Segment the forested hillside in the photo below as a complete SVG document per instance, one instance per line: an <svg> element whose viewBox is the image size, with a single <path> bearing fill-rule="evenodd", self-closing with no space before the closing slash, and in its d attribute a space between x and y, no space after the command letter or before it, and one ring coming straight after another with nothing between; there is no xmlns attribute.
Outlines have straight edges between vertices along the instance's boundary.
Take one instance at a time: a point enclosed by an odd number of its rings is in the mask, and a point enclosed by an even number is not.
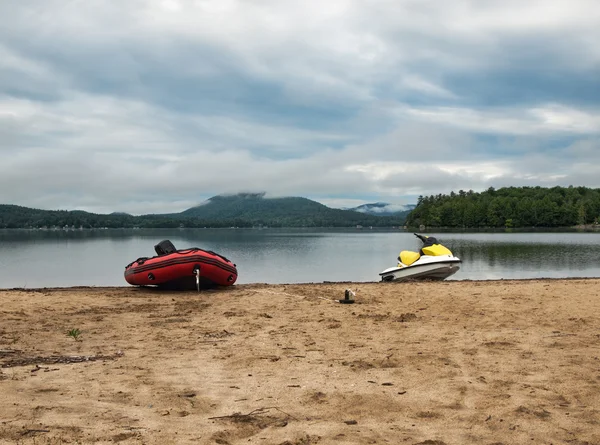
<svg viewBox="0 0 600 445"><path fill-rule="evenodd" d="M334 209L312 200L300 197L265 198L264 193L241 193L233 195L221 195L210 198L206 203L189 209L179 214L178 216L198 218L205 220L229 220L234 219L247 222L253 225L266 225L272 227L345 227L358 225L379 227L386 226L402 225L407 215L392 217L381 217L348 210Z"/></svg>
<svg viewBox="0 0 600 445"><path fill-rule="evenodd" d="M93 227L132 227L135 225L136 217L126 214L115 214L103 215L91 213L83 211L47 210L35 209L14 205L0 205L0 228L50 227L54 226L58 227L71 226L88 228Z"/></svg>
<svg viewBox="0 0 600 445"><path fill-rule="evenodd" d="M417 206L408 216L406 224L411 227L422 225L433 227L478 228L485 227L568 227L577 225L597 223L600 218L600 189L570 186L549 188L535 187L512 187L497 189L491 188L481 193L460 191L449 195L442 194L419 198Z"/></svg>
<svg viewBox="0 0 600 445"><path fill-rule="evenodd" d="M202 205L175 214L156 214L133 216L125 213L97 214L80 211L57 211L33 209L14 205L0 205L0 228L36 228L51 227L98 228L102 227L113 228L150 227L154 228L191 227L211 227L215 228L264 226L273 227L352 227L357 225L379 227L402 226L406 217L375 216L348 210L333 209L311 200L297 197L287 198L264 198L263 194L240 194L227 196L215 196Z"/></svg>

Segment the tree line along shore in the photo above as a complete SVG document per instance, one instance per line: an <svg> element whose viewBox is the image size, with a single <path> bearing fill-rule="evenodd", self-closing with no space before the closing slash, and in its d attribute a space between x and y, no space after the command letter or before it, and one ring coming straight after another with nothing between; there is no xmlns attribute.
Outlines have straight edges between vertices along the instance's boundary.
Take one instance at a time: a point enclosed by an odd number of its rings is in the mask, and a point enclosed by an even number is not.
<svg viewBox="0 0 600 445"><path fill-rule="evenodd" d="M457 228L468 229L491 228L594 228L600 227L600 190L583 187L557 187L552 188L532 187L509 187L497 189L491 188L479 193L471 190L419 197L415 209L384 216L350 210L334 209L306 198L265 198L263 194L240 194L228 196L216 196L202 204L179 213L136 215L125 213L98 214L77 210L42 210L13 205L0 205L0 228L11 229L42 229L59 228L82 229L105 228L185 228L318 227L432 228Z"/></svg>

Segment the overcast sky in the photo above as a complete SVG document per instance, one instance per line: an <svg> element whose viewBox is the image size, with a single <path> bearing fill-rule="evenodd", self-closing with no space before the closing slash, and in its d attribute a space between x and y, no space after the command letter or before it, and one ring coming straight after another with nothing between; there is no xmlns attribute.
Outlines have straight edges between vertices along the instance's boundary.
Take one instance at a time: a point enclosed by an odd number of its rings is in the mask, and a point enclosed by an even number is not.
<svg viewBox="0 0 600 445"><path fill-rule="evenodd" d="M382 201L398 204L415 203L417 196L491 187L577 185L600 188L600 2L596 0L313 0L45 0L9 1L0 2L0 203L50 209L79 209L97 212L163 213L184 210L217 194L262 190L273 196L304 196L334 207Z"/></svg>

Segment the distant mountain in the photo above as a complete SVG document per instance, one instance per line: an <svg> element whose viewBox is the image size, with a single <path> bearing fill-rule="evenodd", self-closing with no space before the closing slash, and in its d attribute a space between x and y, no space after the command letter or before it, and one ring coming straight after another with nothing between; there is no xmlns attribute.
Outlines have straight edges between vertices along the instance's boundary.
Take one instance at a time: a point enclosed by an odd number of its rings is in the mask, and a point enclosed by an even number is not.
<svg viewBox="0 0 600 445"><path fill-rule="evenodd" d="M315 201L301 197L269 198L263 193L241 193L233 195L220 195L212 197L203 203L179 213L134 216L123 212L114 212L110 214L96 214L80 211L55 211L35 209L11 205L0 205L0 228L61 228L70 227L93 228L106 227L110 228L133 227L250 227L257 226L282 227L354 227L359 226L390 227L403 225L405 219L405 215L385 216L376 216L362 212L330 208Z"/></svg>
<svg viewBox="0 0 600 445"><path fill-rule="evenodd" d="M415 205L403 205L391 204L383 202L377 202L375 203L370 203L364 204L347 210L350 210L362 213L379 216L405 216L417 206Z"/></svg>
<svg viewBox="0 0 600 445"><path fill-rule="evenodd" d="M178 214L179 216L207 220L235 219L258 224L287 227L308 226L347 226L360 225L367 226L398 225L404 222L404 218L398 217L387 219L381 221L371 215L350 210L334 209L306 198L300 197L268 198L264 193L241 193L233 195L221 195L215 196L201 204L186 210Z"/></svg>
<svg viewBox="0 0 600 445"><path fill-rule="evenodd" d="M278 218L283 216L294 217L321 214L331 209L317 202L301 197L266 198L264 193L241 193L233 195L218 195L211 198L199 205L184 211L178 214L185 217L195 217L205 219L239 218L252 220Z"/></svg>

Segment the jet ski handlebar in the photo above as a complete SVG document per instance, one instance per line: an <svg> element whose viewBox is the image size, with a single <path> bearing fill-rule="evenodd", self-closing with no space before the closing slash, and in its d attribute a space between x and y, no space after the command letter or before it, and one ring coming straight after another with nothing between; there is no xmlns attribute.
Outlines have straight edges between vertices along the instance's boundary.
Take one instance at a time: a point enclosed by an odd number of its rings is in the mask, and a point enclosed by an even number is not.
<svg viewBox="0 0 600 445"><path fill-rule="evenodd" d="M428 236L420 235L416 233L413 234L420 239L424 244L425 245L431 245L436 244L439 242L438 241L435 237L431 236Z"/></svg>

